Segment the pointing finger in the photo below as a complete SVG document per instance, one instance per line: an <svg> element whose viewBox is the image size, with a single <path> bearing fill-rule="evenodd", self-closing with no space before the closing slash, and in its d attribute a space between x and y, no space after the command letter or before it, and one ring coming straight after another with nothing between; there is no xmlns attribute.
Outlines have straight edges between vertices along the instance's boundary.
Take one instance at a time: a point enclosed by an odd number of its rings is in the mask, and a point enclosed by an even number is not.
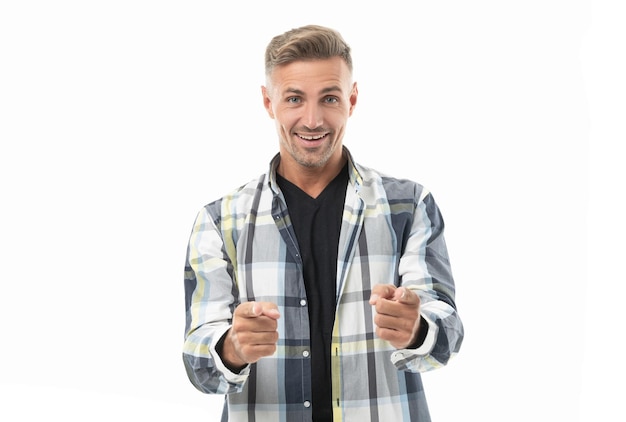
<svg viewBox="0 0 626 422"><path fill-rule="evenodd" d="M266 316L273 319L279 319L280 315L276 305L268 302L253 302L248 302L248 307L247 311L245 315L250 318L254 318L262 316Z"/></svg>
<svg viewBox="0 0 626 422"><path fill-rule="evenodd" d="M393 297L395 286L388 284L377 284L372 288L371 295L369 301L370 305L375 305L378 299L382 298L386 299L390 299Z"/></svg>
<svg viewBox="0 0 626 422"><path fill-rule="evenodd" d="M280 318L280 313L277 308L275 304L268 304L264 304L262 308L262 315L273 319L276 319Z"/></svg>

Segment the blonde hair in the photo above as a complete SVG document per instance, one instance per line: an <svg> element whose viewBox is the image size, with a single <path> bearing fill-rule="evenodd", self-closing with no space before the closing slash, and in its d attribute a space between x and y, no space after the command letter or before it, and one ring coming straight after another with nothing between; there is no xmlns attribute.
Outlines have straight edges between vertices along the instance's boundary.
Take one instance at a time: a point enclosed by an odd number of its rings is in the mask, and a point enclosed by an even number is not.
<svg viewBox="0 0 626 422"><path fill-rule="evenodd" d="M347 65L351 73L352 71L352 60L350 47L336 30L318 25L308 25L290 30L280 35L275 36L267 46L265 54L265 70L266 76L270 75L276 66L287 64L295 61L304 60L326 59L334 57L341 57Z"/></svg>

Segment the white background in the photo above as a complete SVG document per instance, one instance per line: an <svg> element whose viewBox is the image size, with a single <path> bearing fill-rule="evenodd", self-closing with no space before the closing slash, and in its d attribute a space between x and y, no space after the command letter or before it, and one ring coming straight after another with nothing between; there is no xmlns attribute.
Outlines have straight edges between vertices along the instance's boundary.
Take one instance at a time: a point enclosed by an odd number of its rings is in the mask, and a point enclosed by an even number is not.
<svg viewBox="0 0 626 422"><path fill-rule="evenodd" d="M317 23L336 27L352 45L360 97L344 142L359 162L397 176L417 180L432 190L447 223L447 240L457 284L457 303L467 330L461 353L444 369L423 375L434 421L623 421L624 364L622 343L624 315L619 309L624 292L623 155L617 152L626 139L624 18L615 1L566 0L402 2L324 1L205 2L195 1L7 1L0 3L0 172L2 203L0 210L0 333L0 420L184 420L218 420L223 397L199 394L186 379L181 358L184 322L182 275L186 242L196 212L205 204L264 171L277 146L273 124L262 109L263 51L271 36L302 24Z"/></svg>

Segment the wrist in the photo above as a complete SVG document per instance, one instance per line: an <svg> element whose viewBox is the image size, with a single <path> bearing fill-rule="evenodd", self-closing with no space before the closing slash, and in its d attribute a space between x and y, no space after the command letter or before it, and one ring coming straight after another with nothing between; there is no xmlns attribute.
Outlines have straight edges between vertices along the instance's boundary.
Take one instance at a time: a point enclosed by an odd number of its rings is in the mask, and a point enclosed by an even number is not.
<svg viewBox="0 0 626 422"><path fill-rule="evenodd" d="M420 347L425 341L429 326L426 320L420 315L420 320L418 328L416 333L415 338L405 349L416 349Z"/></svg>
<svg viewBox="0 0 626 422"><path fill-rule="evenodd" d="M246 362L239 358L235 351L235 348L231 339L230 338L230 329L224 333L218 342L215 348L222 361L226 367L228 369L232 372L238 374L247 366L247 362Z"/></svg>

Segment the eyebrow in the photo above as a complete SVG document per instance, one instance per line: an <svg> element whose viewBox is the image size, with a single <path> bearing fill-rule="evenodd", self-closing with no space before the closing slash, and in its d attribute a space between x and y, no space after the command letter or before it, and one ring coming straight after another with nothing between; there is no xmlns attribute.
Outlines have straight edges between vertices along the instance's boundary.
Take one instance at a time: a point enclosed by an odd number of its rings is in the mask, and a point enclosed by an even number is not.
<svg viewBox="0 0 626 422"><path fill-rule="evenodd" d="M341 88L337 85L327 87L323 89L318 93L320 94L327 94L333 92L342 92ZM298 95L304 95L304 92L302 90L294 88L288 88L283 92L286 93L290 93Z"/></svg>

